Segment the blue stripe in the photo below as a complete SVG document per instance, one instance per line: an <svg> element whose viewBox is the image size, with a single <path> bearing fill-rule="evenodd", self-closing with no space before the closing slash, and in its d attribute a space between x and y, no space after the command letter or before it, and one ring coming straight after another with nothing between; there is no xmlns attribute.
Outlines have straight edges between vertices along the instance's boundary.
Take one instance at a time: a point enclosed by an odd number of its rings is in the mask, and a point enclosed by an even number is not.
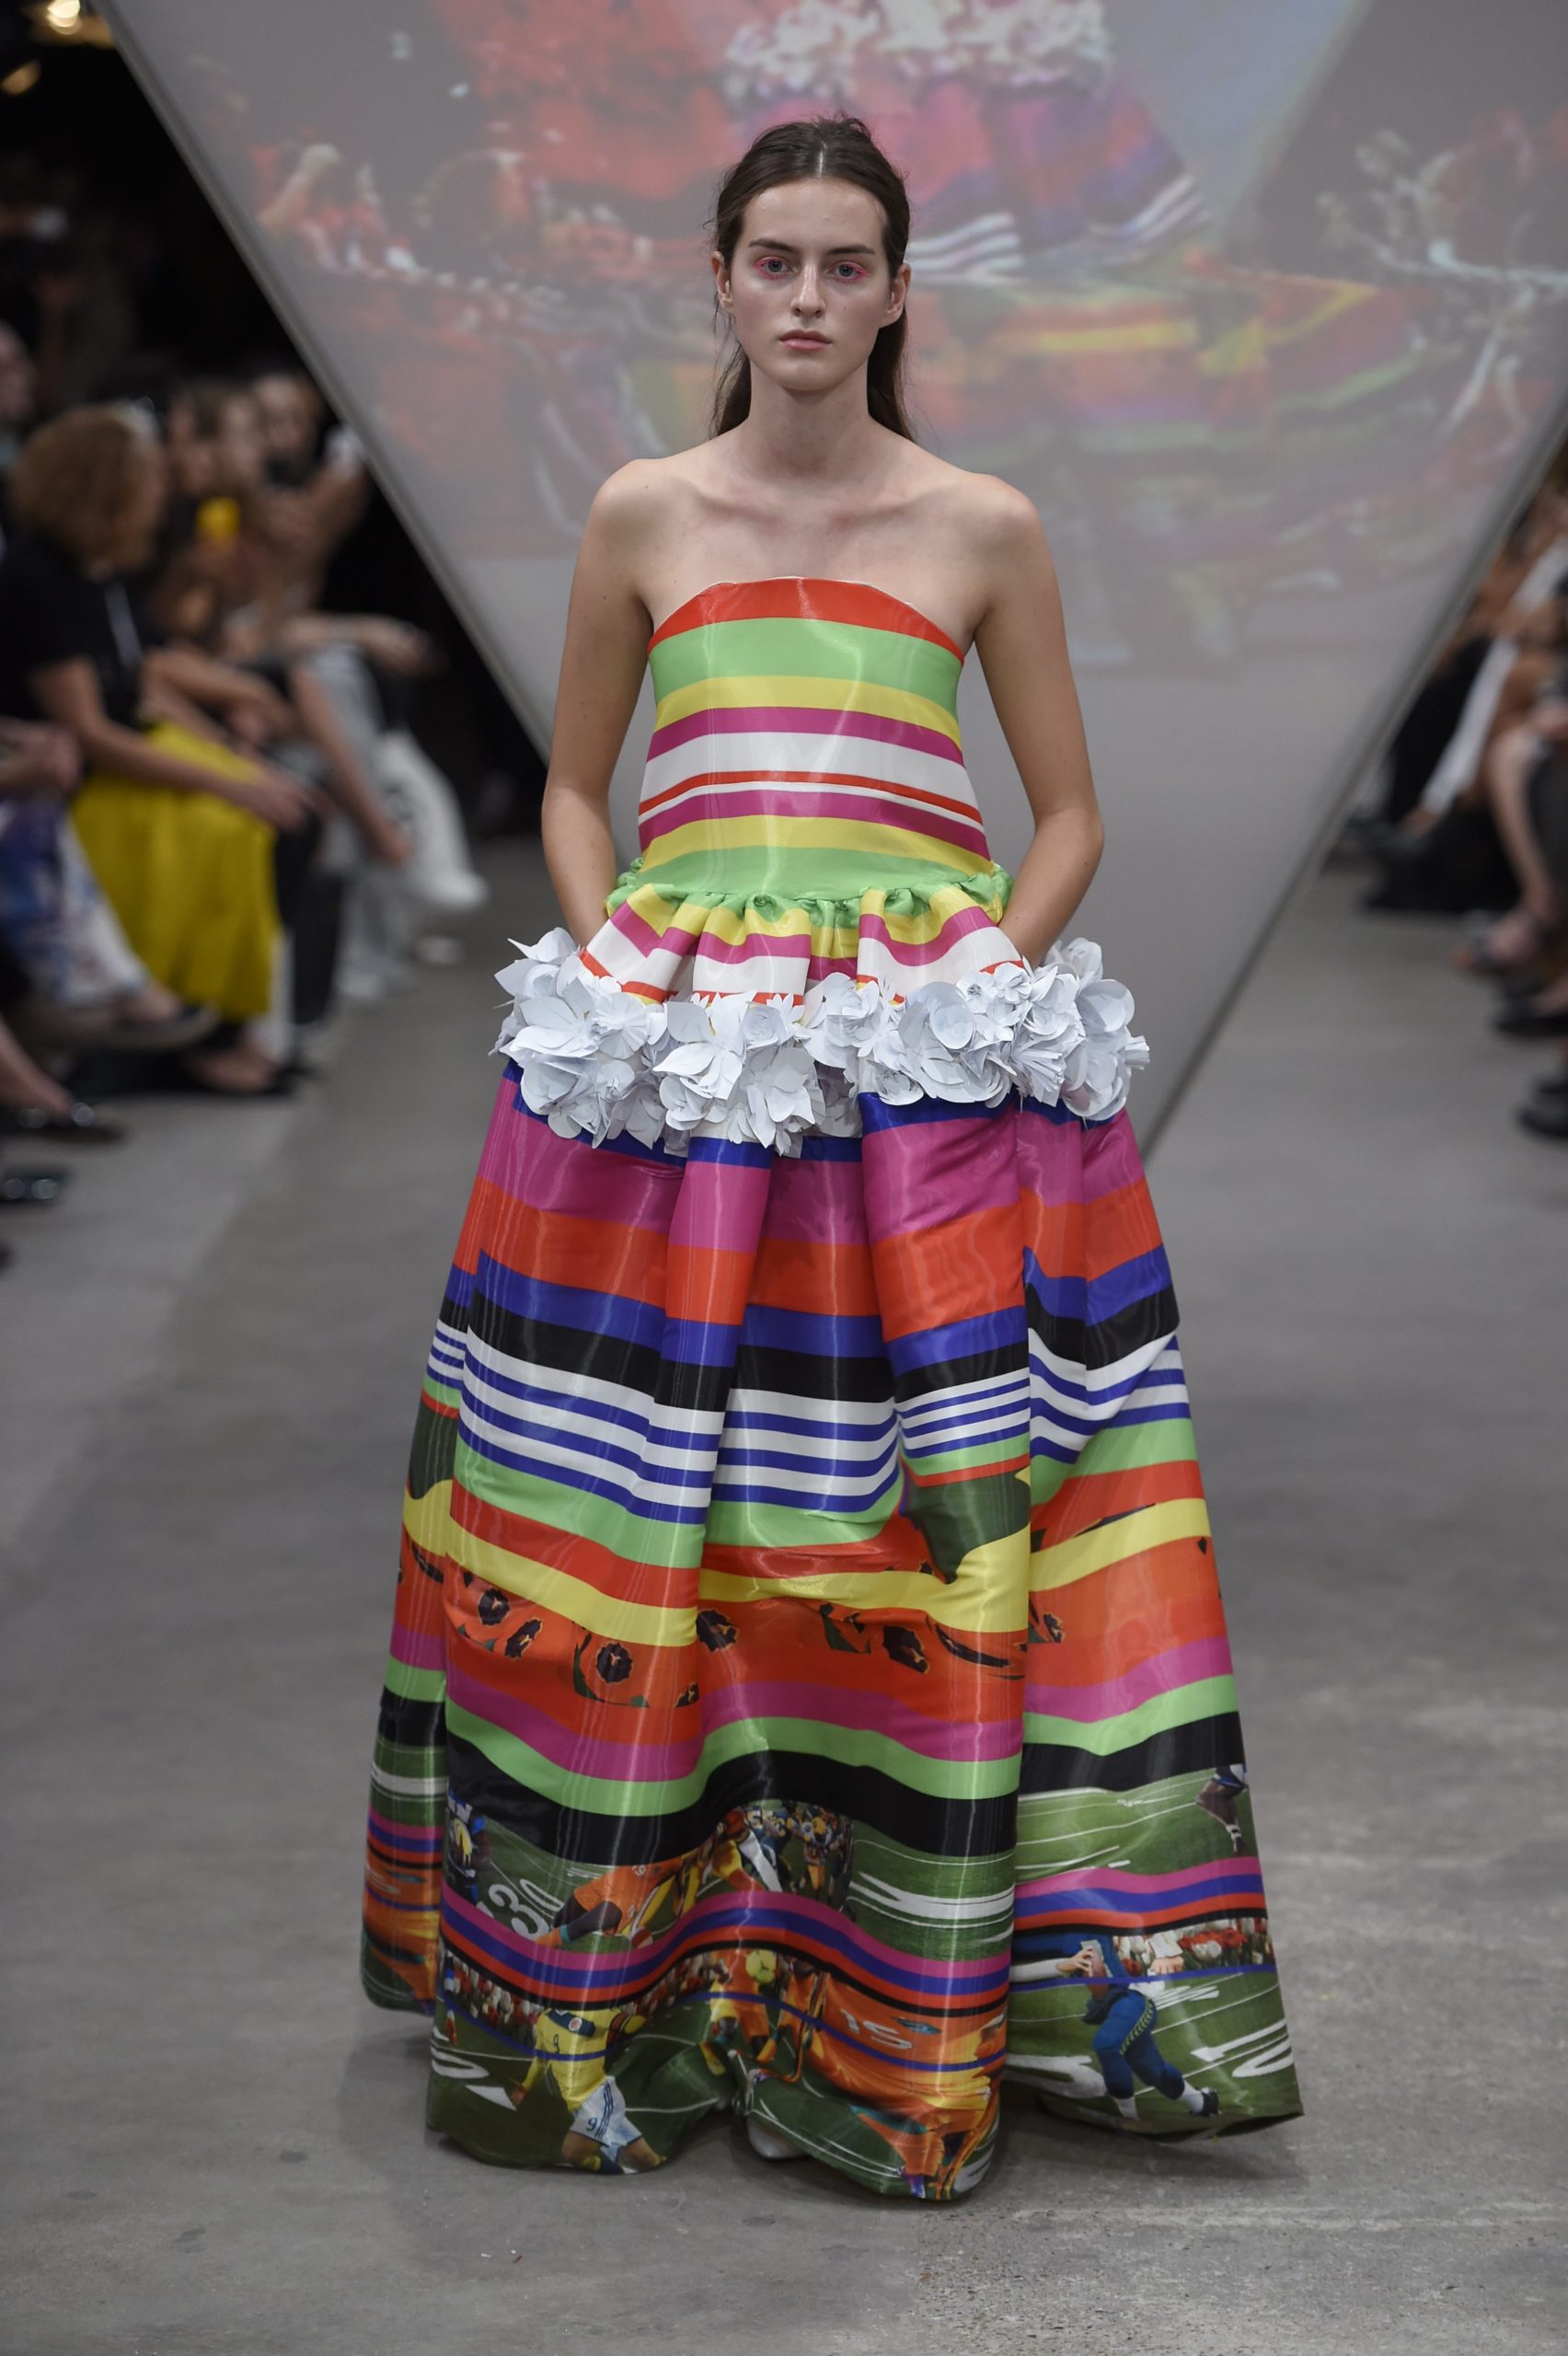
<svg viewBox="0 0 1568 2356"><path fill-rule="evenodd" d="M1019 1099L1016 1090L994 1106L951 1102L940 1098L922 1097L910 1103L894 1105L865 1091L858 1094L863 1131L869 1133L934 1122L994 1120L1017 1108Z"/></svg>
<svg viewBox="0 0 1568 2356"><path fill-rule="evenodd" d="M1164 1249L1158 1247L1096 1278L1048 1276L1042 1269L1033 1253L1026 1247L1023 1255L1025 1286L1033 1288L1050 1315L1097 1325L1107 1322L1120 1311L1153 1296L1171 1284L1170 1273Z"/></svg>
<svg viewBox="0 0 1568 2356"><path fill-rule="evenodd" d="M1027 1362L1028 1325L1021 1302L1004 1309L905 1334L887 1345L889 1357L896 1374L969 1357L992 1354Z"/></svg>
<svg viewBox="0 0 1568 2356"><path fill-rule="evenodd" d="M747 1306L741 1332L742 1345L824 1357L870 1357L881 1355L884 1347L880 1318L870 1315L855 1316L789 1311L754 1303Z"/></svg>

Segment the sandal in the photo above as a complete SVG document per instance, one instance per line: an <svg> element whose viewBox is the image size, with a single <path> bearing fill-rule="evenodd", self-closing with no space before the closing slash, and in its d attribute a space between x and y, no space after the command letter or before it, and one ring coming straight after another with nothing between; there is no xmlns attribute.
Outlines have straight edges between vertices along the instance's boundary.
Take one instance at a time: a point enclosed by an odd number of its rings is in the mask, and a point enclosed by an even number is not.
<svg viewBox="0 0 1568 2356"><path fill-rule="evenodd" d="M115 1143L123 1141L129 1134L126 1125L116 1115L79 1099L73 1099L68 1113L62 1115L34 1105L6 1109L0 1115L0 1132L30 1138L40 1137L72 1141Z"/></svg>

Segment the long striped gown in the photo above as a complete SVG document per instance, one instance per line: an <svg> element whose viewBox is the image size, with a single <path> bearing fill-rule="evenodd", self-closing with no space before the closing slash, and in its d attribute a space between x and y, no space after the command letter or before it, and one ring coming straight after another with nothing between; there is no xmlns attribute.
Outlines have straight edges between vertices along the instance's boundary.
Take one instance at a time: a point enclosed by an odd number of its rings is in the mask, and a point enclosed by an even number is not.
<svg viewBox="0 0 1568 2356"><path fill-rule="evenodd" d="M1066 2116L1124 2133L1216 2133L1297 2114L1218 1587L1190 1425L1170 1275L1123 1099L1143 1047L1087 943L1030 968L998 926L1012 880L988 854L955 719L962 653L933 623L883 588L791 576L710 586L669 616L649 645L657 702L634 858L587 943L549 934L502 977L515 992L495 1104L433 1342L411 1449L392 1641L373 1773L362 1958L371 1999L432 2016L426 2121L487 2160L626 2174L662 2164L699 2119L730 2108L874 2191L943 2200L977 2187L994 2153L1004 2074Z"/></svg>

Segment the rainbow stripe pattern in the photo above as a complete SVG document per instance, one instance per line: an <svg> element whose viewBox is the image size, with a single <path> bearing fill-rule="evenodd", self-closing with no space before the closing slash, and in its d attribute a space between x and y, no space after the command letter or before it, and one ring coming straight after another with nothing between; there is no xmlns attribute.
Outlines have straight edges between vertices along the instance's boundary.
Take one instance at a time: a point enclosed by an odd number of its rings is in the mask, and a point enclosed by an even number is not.
<svg viewBox="0 0 1568 2356"><path fill-rule="evenodd" d="M1011 881L991 857L961 746L955 694L964 658L946 633L901 600L866 583L790 578L714 584L674 611L652 635L648 655L657 701L639 811L639 853L608 895L609 922L584 948L585 966L653 999L678 990L800 995L835 971L900 990L1016 961L1017 952L997 925Z"/></svg>
<svg viewBox="0 0 1568 2356"><path fill-rule="evenodd" d="M1170 1273L1126 1115L1093 1122L1015 1092L997 1105L860 1096L858 1135L806 1134L794 1154L700 1134L686 1148L558 1132L506 1065L432 1343L411 1451L393 1632L374 1766L362 1957L371 1998L432 2015L427 2121L485 2159L624 2174L660 2165L704 2117L731 2108L875 2191L929 2200L966 2195L986 2173L1007 2073L1065 2114L1128 2132L1224 2131L1299 2111L1265 1910L1225 1625L1182 1377ZM589 949L630 990L693 989L695 972L801 978L816 962L984 959L1009 881L990 866L951 721L958 652L900 600L854 583L722 583L669 618L651 648L659 700L640 849Z"/></svg>

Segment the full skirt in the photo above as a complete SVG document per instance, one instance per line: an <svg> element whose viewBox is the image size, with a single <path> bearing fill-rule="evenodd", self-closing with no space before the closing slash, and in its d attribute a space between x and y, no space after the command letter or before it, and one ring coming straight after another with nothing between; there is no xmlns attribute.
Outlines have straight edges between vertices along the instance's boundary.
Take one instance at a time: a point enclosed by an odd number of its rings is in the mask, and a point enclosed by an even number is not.
<svg viewBox="0 0 1568 2356"><path fill-rule="evenodd" d="M859 1137L805 1136L797 1154L697 1136L687 1149L557 1133L506 1067L436 1332L411 1454L393 1635L374 1771L362 1958L372 1999L432 2015L427 2121L483 2159L625 2173L661 2165L705 2114L733 2108L874 2191L931 2200L971 2191L993 2155L1003 2075L1028 2083L1055 2111L1124 2132L1219 2132L1292 2117L1300 2108L1274 1967L1218 1584L1182 1379L1170 1275L1126 1114L1094 1123L1015 1092L996 1106L860 1098Z"/></svg>

